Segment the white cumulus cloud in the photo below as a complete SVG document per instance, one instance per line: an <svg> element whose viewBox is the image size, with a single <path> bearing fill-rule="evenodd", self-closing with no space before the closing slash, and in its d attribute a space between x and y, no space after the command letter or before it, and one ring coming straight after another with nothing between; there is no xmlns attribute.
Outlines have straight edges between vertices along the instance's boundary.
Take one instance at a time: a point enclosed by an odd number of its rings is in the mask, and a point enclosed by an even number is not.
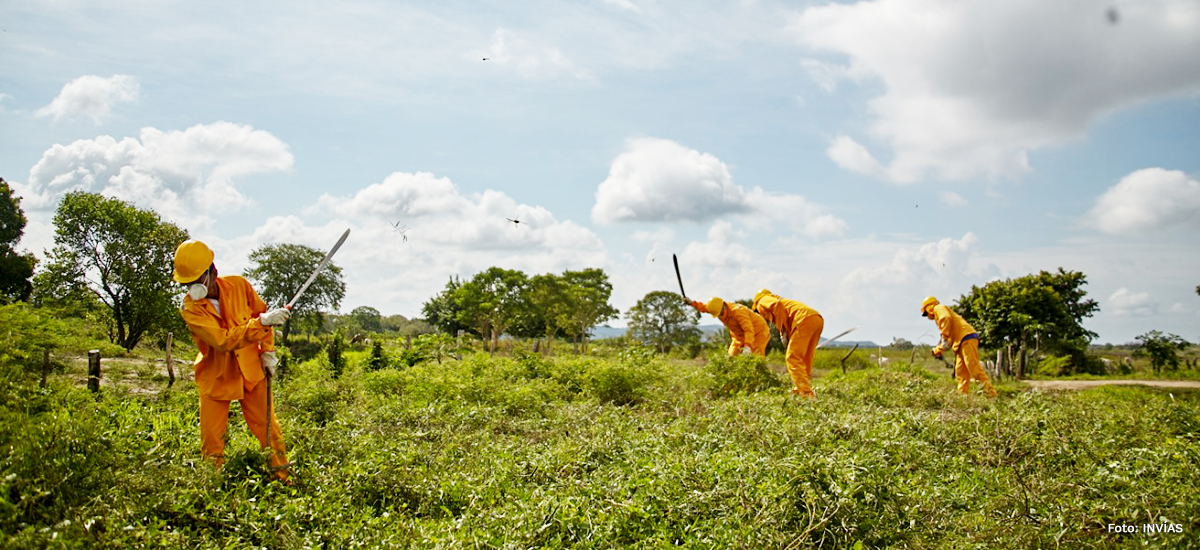
<svg viewBox="0 0 1200 550"><path fill-rule="evenodd" d="M95 192L131 202L141 207L153 209L166 219L181 223L190 228L211 223L213 216L244 207L250 202L237 188L236 177L257 173L291 170L293 158L286 144L268 132L233 123L219 122L208 125L197 125L182 131L165 131L144 127L137 138L127 137L120 140L107 136L51 146L31 170L28 184L21 187L24 208L36 210L54 209L64 194L76 190Z"/></svg>
<svg viewBox="0 0 1200 550"><path fill-rule="evenodd" d="M1192 0L1150 0L1120 3L1119 25L1110 23L1106 14L1113 3L1108 0L1069 0L1046 2L1039 0L866 0L853 3L829 3L795 12L787 29L798 43L830 58L804 62L823 89L834 90L833 79L846 78L870 87L882 83L882 93L868 102L870 136L890 146L892 162L885 167L886 179L906 184L930 176L955 181L977 176L1016 178L1031 170L1026 152L1079 137L1097 117L1152 99L1200 92L1200 13L1200 4ZM875 156L839 136L828 152L844 168L866 173L874 171Z"/></svg>
<svg viewBox="0 0 1200 550"><path fill-rule="evenodd" d="M417 313L421 303L441 290L450 276L468 277L492 266L522 270L528 275L604 266L607 261L603 244L593 232L569 220L560 220L544 207L519 203L502 192L488 189L480 193L462 193L450 179L429 173L395 173L348 196L322 195L315 204L301 212L307 216L331 217L337 221L316 226L295 220L290 223L268 222L255 240L262 242L319 242L324 239L326 249L346 226L353 231L337 261L347 271L347 310L361 304L380 303L400 304L408 316ZM394 224L406 229L399 231Z"/></svg>
<svg viewBox="0 0 1200 550"><path fill-rule="evenodd" d="M707 233L707 240L700 242L692 242L687 245L681 255L690 264L703 266L707 268L743 266L751 263L753 256L750 250L740 242L746 237L745 232L737 230L730 222L719 220L712 225Z"/></svg>
<svg viewBox="0 0 1200 550"><path fill-rule="evenodd" d="M826 151L827 155L839 166L846 170L882 179L887 177L887 169L879 163L865 147L850 137L842 135L837 137Z"/></svg>
<svg viewBox="0 0 1200 550"><path fill-rule="evenodd" d="M1158 313L1158 304L1152 300L1149 294L1144 292L1134 293L1123 287L1116 290L1109 298L1103 309L1110 315L1121 317L1149 317Z"/></svg>
<svg viewBox="0 0 1200 550"><path fill-rule="evenodd" d="M80 76L63 86L58 96L48 105L36 111L37 117L51 117L55 120L77 118L88 118L98 124L104 121L111 113L114 106L123 103L131 103L137 101L140 95L140 85L135 77L124 75L116 75L106 78L93 75Z"/></svg>
<svg viewBox="0 0 1200 550"><path fill-rule="evenodd" d="M1114 234L1200 228L1200 182L1180 171L1168 170L1160 168L1148 168L1132 172L1095 200L1095 205L1085 217L1084 225L1106 233Z"/></svg>
<svg viewBox="0 0 1200 550"><path fill-rule="evenodd" d="M745 197L742 189L734 184L728 167L713 155L690 149L671 140L656 138L635 138L628 141L626 149L613 161L607 178L598 186L592 219L601 223L656 221L707 221L724 214L746 211Z"/></svg>
<svg viewBox="0 0 1200 550"><path fill-rule="evenodd" d="M810 237L840 236L846 229L845 222L799 195L767 192L758 187L747 190L735 183L727 165L713 155L688 148L674 141L658 138L635 138L628 141L626 149L613 161L607 178L598 187L591 218L598 223L643 222L706 222L727 216L740 218L749 226L760 229L778 226L799 232Z"/></svg>
<svg viewBox="0 0 1200 550"><path fill-rule="evenodd" d="M915 249L904 247L899 248L889 263L870 267L859 268L852 271L844 278L849 287L865 288L900 285L917 281L930 281L940 277L967 272L972 251L978 239L973 233L967 233L960 239L944 238L935 242L927 243Z"/></svg>

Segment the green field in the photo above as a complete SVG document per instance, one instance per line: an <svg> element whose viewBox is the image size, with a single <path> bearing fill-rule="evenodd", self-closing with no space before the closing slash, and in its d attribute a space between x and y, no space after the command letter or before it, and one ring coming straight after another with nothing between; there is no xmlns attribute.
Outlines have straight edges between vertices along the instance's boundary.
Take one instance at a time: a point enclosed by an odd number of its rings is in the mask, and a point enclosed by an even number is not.
<svg viewBox="0 0 1200 550"><path fill-rule="evenodd" d="M835 366L845 350L822 350L815 382L818 400L802 402L786 394L778 356L765 365L748 360L666 358L638 349L603 349L588 356L468 353L461 359L367 372L367 351L351 352L345 374L333 380L325 356L292 366L276 387L277 408L299 479L291 486L264 481L263 457L233 407L226 467L218 472L200 458L196 388L185 380L167 391L156 369L125 368L96 398L83 387L77 369L53 376L44 390L30 374L7 369L0 399L0 548L82 547L341 548L413 547L480 548L572 547L913 548L1196 547L1200 527L1200 393L1121 386L1069 393L1030 392L1019 382L1003 381L998 399L955 395L947 370L936 363L875 367L858 351L845 375ZM1166 533L1114 533L1108 525L1166 526Z"/></svg>

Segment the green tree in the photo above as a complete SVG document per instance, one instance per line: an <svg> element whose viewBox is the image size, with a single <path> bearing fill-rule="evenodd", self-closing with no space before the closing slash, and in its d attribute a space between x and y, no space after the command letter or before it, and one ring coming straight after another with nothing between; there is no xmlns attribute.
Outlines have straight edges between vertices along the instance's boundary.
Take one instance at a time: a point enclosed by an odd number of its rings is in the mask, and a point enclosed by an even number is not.
<svg viewBox="0 0 1200 550"><path fill-rule="evenodd" d="M291 299L323 259L326 253L308 246L293 244L268 244L260 247L251 252L248 258L253 266L243 274L254 283L254 287L264 301L271 307L282 306ZM336 309L345 295L346 289L341 268L331 261L320 273L292 309L292 317L283 326L283 342L286 342L294 323L319 330L324 322L323 308Z"/></svg>
<svg viewBox="0 0 1200 550"><path fill-rule="evenodd" d="M65 195L55 215L55 246L49 255L46 271L36 281L39 290L49 302L83 302L81 307L88 308L87 292L94 295L106 309L110 340L130 351L149 331L184 330L177 308L178 287L171 279L174 252L178 244L188 238L187 232L172 224L161 221L158 215L120 200L78 191Z"/></svg>
<svg viewBox="0 0 1200 550"><path fill-rule="evenodd" d="M906 339L898 337L895 337L889 347L899 350L910 350L914 347L913 343Z"/></svg>
<svg viewBox="0 0 1200 550"><path fill-rule="evenodd" d="M1178 353L1184 350L1191 344L1175 334L1164 335L1161 331L1153 330L1135 338L1140 344L1139 351L1149 356L1153 369L1157 373L1164 369L1177 370L1180 362Z"/></svg>
<svg viewBox="0 0 1200 550"><path fill-rule="evenodd" d="M579 271L565 271L561 277L566 293L566 317L562 325L566 333L574 338L579 351L585 351L587 337L592 328L619 315L619 311L608 303L612 290L607 274L600 268L589 268Z"/></svg>
<svg viewBox="0 0 1200 550"><path fill-rule="evenodd" d="M382 316L379 311L374 308L367 306L361 306L352 310L349 315L356 321L359 327L365 331L375 333L382 332Z"/></svg>
<svg viewBox="0 0 1200 550"><path fill-rule="evenodd" d="M518 270L508 270L497 267L492 267L477 274L470 280L455 291L455 300L459 308L459 320L464 323L475 325L478 333L490 342L490 350L494 352L497 348L500 335L506 333L512 323L525 313L529 307L528 296L529 281L525 274Z"/></svg>
<svg viewBox="0 0 1200 550"><path fill-rule="evenodd" d="M698 327L699 313L682 302L677 293L666 291L652 291L631 308L628 313L630 335L635 339L647 345L655 346L662 354L670 351L673 347L691 344L699 341L701 333Z"/></svg>
<svg viewBox="0 0 1200 550"><path fill-rule="evenodd" d="M544 336L546 341L544 349L544 353L550 353L551 345L553 341L569 322L566 284L562 278L553 274L541 274L530 279L529 299L530 311L525 324L529 326L530 335Z"/></svg>
<svg viewBox="0 0 1200 550"><path fill-rule="evenodd" d="M31 253L21 254L16 252L15 247L22 236L27 221L20 206L20 199L12 195L11 187L0 177L0 305L21 301L28 301L33 289L32 280L36 259Z"/></svg>
<svg viewBox="0 0 1200 550"><path fill-rule="evenodd" d="M1052 353L1070 356L1073 367L1077 370L1086 368L1085 351L1089 342L1097 335L1081 326L1083 319L1090 316L1099 309L1097 301L1086 299L1086 292L1081 288L1087 283L1083 273L1066 271L1060 267L1056 273L1043 271L1038 274L988 283L981 287L973 286L970 293L961 297L954 309L979 331L982 345L992 349L1012 345L1024 348L1033 344Z"/></svg>
<svg viewBox="0 0 1200 550"><path fill-rule="evenodd" d="M423 304L422 313L428 323L437 329L451 336L457 336L458 331L462 330L480 336L470 324L461 321L461 309L456 298L456 293L463 283L456 277L450 277L443 291L439 293Z"/></svg>

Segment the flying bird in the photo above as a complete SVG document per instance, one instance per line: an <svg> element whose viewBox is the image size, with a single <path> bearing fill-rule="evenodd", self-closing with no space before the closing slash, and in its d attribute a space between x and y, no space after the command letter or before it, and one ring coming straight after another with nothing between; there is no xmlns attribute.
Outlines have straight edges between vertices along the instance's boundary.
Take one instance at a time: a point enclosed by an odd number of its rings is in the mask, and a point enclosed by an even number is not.
<svg viewBox="0 0 1200 550"><path fill-rule="evenodd" d="M518 225L522 222L519 219L519 215L517 219L506 218L507 221L510 222L514 223L514 224Z"/></svg>
<svg viewBox="0 0 1200 550"><path fill-rule="evenodd" d="M483 57L482 60L485 61L489 60L489 58L487 57Z"/></svg>
<svg viewBox="0 0 1200 550"><path fill-rule="evenodd" d="M406 232L409 228L405 225L403 225L398 221L391 224L395 232L400 233L404 242L407 242L407 237Z"/></svg>

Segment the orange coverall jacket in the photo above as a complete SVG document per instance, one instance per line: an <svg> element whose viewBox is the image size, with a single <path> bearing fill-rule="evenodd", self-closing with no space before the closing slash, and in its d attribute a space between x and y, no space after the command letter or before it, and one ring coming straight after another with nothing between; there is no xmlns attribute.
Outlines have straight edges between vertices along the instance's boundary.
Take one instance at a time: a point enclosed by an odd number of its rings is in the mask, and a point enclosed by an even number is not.
<svg viewBox="0 0 1200 550"><path fill-rule="evenodd" d="M957 353L963 338L968 335L976 332L974 328L959 315L952 310L947 306L939 304L932 308L936 323L939 330L941 338L951 345L953 350Z"/></svg>
<svg viewBox="0 0 1200 550"><path fill-rule="evenodd" d="M791 338L794 329L805 319L812 316L819 316L818 312L805 304L795 300L785 299L772 296L766 296L759 303L759 309L765 319L774 323L781 334Z"/></svg>
<svg viewBox="0 0 1200 550"><path fill-rule="evenodd" d="M181 314L199 351L194 363L195 382L201 396L218 400L239 400L265 378L259 353L274 350L274 333L272 329L261 324L258 317L267 310L266 304L256 293L247 280L239 276L223 276L217 278L221 310L220 315L208 298L195 301L185 296Z"/></svg>
<svg viewBox="0 0 1200 550"><path fill-rule="evenodd" d="M742 348L750 347L753 354L765 355L766 346L770 338L770 329L763 317L743 305L727 301L725 315L718 317L731 333L732 341L728 352L731 357L741 352Z"/></svg>

